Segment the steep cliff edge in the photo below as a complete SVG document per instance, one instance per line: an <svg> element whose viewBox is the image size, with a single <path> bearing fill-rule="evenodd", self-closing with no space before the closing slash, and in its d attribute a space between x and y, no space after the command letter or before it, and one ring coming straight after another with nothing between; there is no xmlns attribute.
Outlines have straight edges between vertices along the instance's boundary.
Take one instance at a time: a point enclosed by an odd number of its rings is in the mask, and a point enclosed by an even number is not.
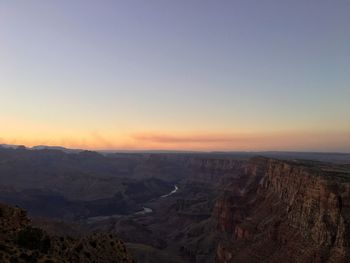
<svg viewBox="0 0 350 263"><path fill-rule="evenodd" d="M41 262L45 263L64 262L133 262L123 243L112 235L96 234L80 239L75 239L68 237L61 237L50 235L41 229L32 227L28 218L23 210L2 204L0 204L0 262Z"/></svg>
<svg viewBox="0 0 350 263"><path fill-rule="evenodd" d="M218 262L277 262L281 261L288 262L346 262L350 256L349 252L350 232L350 167L311 162L291 161L287 162L263 158L254 158L248 164L243 177L246 178L244 187L230 191L229 185L226 192L216 203L214 213L218 223L217 227L224 237L218 246L216 258Z"/></svg>

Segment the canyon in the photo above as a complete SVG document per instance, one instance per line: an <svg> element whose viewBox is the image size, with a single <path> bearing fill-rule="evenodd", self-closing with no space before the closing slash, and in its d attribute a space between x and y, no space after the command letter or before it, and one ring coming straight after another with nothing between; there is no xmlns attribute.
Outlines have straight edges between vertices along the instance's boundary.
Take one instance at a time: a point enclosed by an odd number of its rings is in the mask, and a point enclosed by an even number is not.
<svg viewBox="0 0 350 263"><path fill-rule="evenodd" d="M349 258L349 249L350 233L349 229L350 217L350 197L349 166L336 166L328 164L304 162L298 161L289 162L260 158L251 161L249 174L254 178L248 186L244 194L229 191L215 204L215 213L218 219L218 228L225 234L225 238L219 242L217 250L217 262L278 262L282 261L287 262L346 262ZM257 170L258 167L264 167L262 173Z"/></svg>
<svg viewBox="0 0 350 263"><path fill-rule="evenodd" d="M57 149L0 148L0 202L20 207L28 211L29 220L21 209L4 206L3 211L14 209L22 219L3 220L25 222L13 226L17 230L8 237L9 246L18 251L26 250L26 255L33 254L29 248L18 248L18 233L24 229L40 229L41 236L47 237L55 247L61 247L61 238L67 246L73 248L82 243L82 251L107 255L104 262L116 262L111 260L113 253L123 251L126 262L133 260L137 262L216 262L220 263L241 262L345 262L349 259L350 225L350 155L345 154L291 153L270 152L266 153L101 153L85 151L67 152ZM114 240L117 247L104 245L98 253L88 245L91 238L102 244ZM36 254L37 258L56 257L60 250L55 248L55 252ZM71 258L77 254L64 252L66 256ZM3 232L9 232L4 222Z"/></svg>

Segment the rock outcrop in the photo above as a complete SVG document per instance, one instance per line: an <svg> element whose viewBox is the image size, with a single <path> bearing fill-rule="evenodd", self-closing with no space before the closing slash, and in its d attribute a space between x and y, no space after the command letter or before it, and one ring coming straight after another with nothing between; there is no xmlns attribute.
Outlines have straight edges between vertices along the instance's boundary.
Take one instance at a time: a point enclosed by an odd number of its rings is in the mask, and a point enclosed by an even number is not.
<svg viewBox="0 0 350 263"><path fill-rule="evenodd" d="M245 167L246 163L245 161L227 157L226 158L220 157L213 157L209 158L208 157L204 158L195 158L191 161L189 165L190 169L190 176L186 179L192 182L200 181L200 182L220 183L227 178L232 178L232 177L236 178L240 176Z"/></svg>
<svg viewBox="0 0 350 263"><path fill-rule="evenodd" d="M74 239L70 237L61 237L50 235L38 228L32 227L25 213L22 209L11 207L0 203L0 262L40 262L44 263L61 262L111 262L115 263L122 262L129 263L133 262L123 243L113 235L101 234L96 234L78 239Z"/></svg>
<svg viewBox="0 0 350 263"><path fill-rule="evenodd" d="M254 158L248 164L244 174L245 182L244 191L230 191L229 187L223 196L217 201L214 211L214 215L217 219L218 230L226 237L219 242L216 258L217 262L347 262L350 256L350 171L349 167L321 163L294 161L281 161L263 158Z"/></svg>

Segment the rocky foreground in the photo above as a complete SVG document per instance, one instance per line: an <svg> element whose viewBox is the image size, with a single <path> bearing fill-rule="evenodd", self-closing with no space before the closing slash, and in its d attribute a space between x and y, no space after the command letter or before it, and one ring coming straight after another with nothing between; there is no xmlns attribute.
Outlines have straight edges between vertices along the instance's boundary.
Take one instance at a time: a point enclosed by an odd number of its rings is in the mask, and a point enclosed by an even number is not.
<svg viewBox="0 0 350 263"><path fill-rule="evenodd" d="M0 262L36 262L40 263L67 262L113 262L117 263L122 262L133 262L122 241L111 235L99 234L91 235L87 237L79 239L75 239L68 237L63 237L53 236L38 228L32 227L28 218L24 210L0 204Z"/></svg>

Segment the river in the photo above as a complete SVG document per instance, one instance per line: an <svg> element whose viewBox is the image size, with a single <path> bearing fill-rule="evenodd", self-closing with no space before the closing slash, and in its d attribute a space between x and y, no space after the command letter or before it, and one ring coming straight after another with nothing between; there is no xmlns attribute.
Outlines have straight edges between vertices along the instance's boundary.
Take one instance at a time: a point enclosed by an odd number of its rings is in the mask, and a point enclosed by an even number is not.
<svg viewBox="0 0 350 263"><path fill-rule="evenodd" d="M119 218L123 216L121 215L113 215L109 216L100 216L87 218L87 222L89 223L93 223L97 221L100 221L112 218ZM143 207L143 210L136 212L130 215L144 215L150 213L154 212L153 211L152 209L147 207ZM165 198L170 196L176 193L179 189L176 184L175 186L174 184L174 188L170 193L160 196L160 198Z"/></svg>
<svg viewBox="0 0 350 263"><path fill-rule="evenodd" d="M138 215L143 215L148 213L152 213L154 211L151 208L143 207L143 210L139 211L133 214ZM174 185L174 189L169 193L161 196L160 198L165 198L170 196L174 194L178 191L179 187L178 189L177 185Z"/></svg>
<svg viewBox="0 0 350 263"><path fill-rule="evenodd" d="M169 193L161 196L161 198L164 198L170 196L174 194L178 191L178 189L177 185L174 185L174 190L173 190Z"/></svg>

